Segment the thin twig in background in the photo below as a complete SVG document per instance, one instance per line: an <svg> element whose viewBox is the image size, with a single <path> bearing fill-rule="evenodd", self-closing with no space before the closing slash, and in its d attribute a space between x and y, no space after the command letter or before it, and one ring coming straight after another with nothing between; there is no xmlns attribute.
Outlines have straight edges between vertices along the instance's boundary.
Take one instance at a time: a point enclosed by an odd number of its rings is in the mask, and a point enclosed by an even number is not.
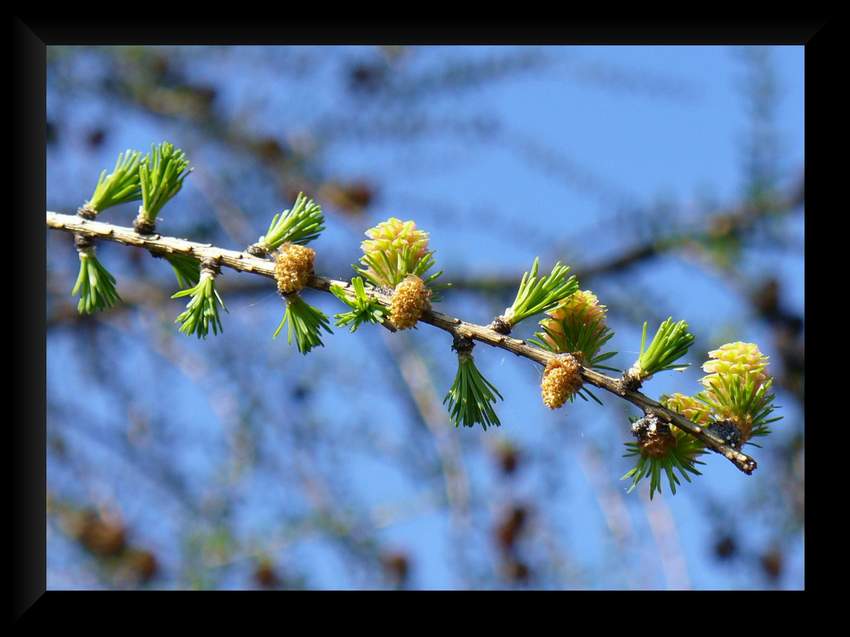
<svg viewBox="0 0 850 637"><path fill-rule="evenodd" d="M658 549L658 556L661 562L668 588L678 590L691 588L687 570L687 564L679 541L675 523L669 508L664 501L662 496L658 501L659 506L655 506L655 502L642 492L641 501L649 523L651 531Z"/></svg>

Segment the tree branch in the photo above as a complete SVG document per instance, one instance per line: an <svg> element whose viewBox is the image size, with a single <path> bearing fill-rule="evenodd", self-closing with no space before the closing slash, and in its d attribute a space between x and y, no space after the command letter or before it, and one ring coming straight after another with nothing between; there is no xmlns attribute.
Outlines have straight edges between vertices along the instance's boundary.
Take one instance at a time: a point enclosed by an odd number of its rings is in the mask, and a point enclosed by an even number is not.
<svg viewBox="0 0 850 637"><path fill-rule="evenodd" d="M594 264L574 268L573 272L580 281L613 273L623 273L632 267L684 246L722 237L734 238L750 230L757 221L765 216L765 210L784 212L792 211L805 203L803 178L799 177L786 192L778 194L768 202L758 202L746 201L732 207L720 209L708 217L709 227L686 232L675 232L663 237L655 237L650 241L634 245L615 257ZM490 292L508 293L515 288L516 282L513 276L494 275L474 278L452 278L453 289L485 290Z"/></svg>
<svg viewBox="0 0 850 637"><path fill-rule="evenodd" d="M81 218L75 215L67 215L46 211L47 228L142 248L155 255L180 254L200 259L212 259L220 265L239 271L260 275L274 279L274 261L258 258L245 253L158 234L142 235L129 228ZM641 408L645 413L654 415L664 422L672 424L702 441L709 448L724 456L744 473L751 474L758 465L753 458L725 444L720 437L663 406L640 392L626 388L622 380L606 376L595 371L583 368L582 375L585 382L618 396ZM468 322L434 310L425 313L420 320L460 338L467 338L506 350L544 366L557 355L497 332L487 327ZM350 291L351 283L314 275L307 285L311 288L327 292L333 284ZM370 291L371 296L387 306L391 302L389 297L377 291Z"/></svg>

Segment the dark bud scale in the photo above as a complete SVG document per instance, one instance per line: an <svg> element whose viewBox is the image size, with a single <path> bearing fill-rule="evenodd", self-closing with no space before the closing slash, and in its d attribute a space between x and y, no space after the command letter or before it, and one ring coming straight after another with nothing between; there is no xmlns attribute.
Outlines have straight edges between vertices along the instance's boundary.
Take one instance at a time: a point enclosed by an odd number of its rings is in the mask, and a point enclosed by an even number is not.
<svg viewBox="0 0 850 637"><path fill-rule="evenodd" d="M725 420L712 422L706 429L718 436L723 440L725 444L738 450L741 446L741 435L739 430L731 421Z"/></svg>
<svg viewBox="0 0 850 637"><path fill-rule="evenodd" d="M651 457L663 457L675 444L675 439L670 429L669 425L660 421L656 416L649 414L633 423L631 429L643 453Z"/></svg>

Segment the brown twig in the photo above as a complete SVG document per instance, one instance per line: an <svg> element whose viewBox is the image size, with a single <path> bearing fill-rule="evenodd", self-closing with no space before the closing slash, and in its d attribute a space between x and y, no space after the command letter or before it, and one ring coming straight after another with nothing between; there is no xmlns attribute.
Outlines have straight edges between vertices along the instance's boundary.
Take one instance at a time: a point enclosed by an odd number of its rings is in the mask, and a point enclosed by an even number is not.
<svg viewBox="0 0 850 637"><path fill-rule="evenodd" d="M615 257L590 265L574 269L574 274L581 281L613 273L624 273L630 268L678 248L696 245L719 236L735 237L750 230L756 221L763 216L766 209L785 212L791 211L804 204L804 189L802 180L798 180L786 192L778 194L769 204L746 202L736 206L719 210L711 215L710 227L692 232L678 232L662 238L655 237L651 240L631 247ZM493 275L493 276L469 278L452 278L452 289L467 289L484 290L490 292L507 292L515 288L517 279L513 276Z"/></svg>
<svg viewBox="0 0 850 637"><path fill-rule="evenodd" d="M140 235L130 228L85 219L75 216L46 211L46 227L71 233L143 248L154 254L181 254L202 260L211 259L223 266L236 270L274 278L274 262L258 258L245 253L158 234ZM590 369L582 368L582 376L585 382L623 398L664 422L672 424L698 438L709 448L724 456L743 472L751 474L758 464L753 458L725 444L719 436L671 411L640 392L625 387L621 379L609 377ZM506 350L544 366L556 355L485 327L431 309L423 315L421 321L430 324L451 334L455 337L471 339ZM307 285L313 289L329 292L331 286L338 286L346 291L352 290L350 283L315 275ZM379 291L369 291L370 296L388 306L390 299Z"/></svg>

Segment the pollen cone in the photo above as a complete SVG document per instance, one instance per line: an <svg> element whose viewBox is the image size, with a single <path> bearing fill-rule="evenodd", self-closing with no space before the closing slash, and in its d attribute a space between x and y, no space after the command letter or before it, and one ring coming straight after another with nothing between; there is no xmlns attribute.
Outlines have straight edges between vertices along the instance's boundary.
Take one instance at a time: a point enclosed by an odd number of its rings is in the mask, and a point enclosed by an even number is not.
<svg viewBox="0 0 850 637"><path fill-rule="evenodd" d="M304 288L312 275L315 256L315 251L308 247L292 243L286 243L278 249L275 258L275 268L274 272L278 290L282 294L290 294L299 291Z"/></svg>
<svg viewBox="0 0 850 637"><path fill-rule="evenodd" d="M400 283L396 287L392 299L390 310L390 320L397 329L405 329L412 328L430 306L431 292L420 277L409 275Z"/></svg>
<svg viewBox="0 0 850 637"><path fill-rule="evenodd" d="M579 364L573 356L551 359L547 364L541 382L541 390L543 401L550 409L555 409L560 407L582 387L582 381Z"/></svg>

